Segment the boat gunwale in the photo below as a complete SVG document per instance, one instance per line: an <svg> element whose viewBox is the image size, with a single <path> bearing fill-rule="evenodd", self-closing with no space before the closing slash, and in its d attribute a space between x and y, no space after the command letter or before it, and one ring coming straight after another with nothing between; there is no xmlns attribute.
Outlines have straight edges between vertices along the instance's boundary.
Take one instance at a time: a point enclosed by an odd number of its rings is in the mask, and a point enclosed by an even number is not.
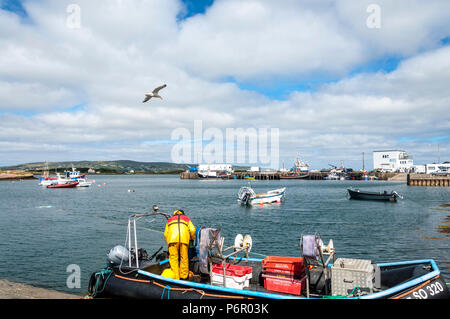
<svg viewBox="0 0 450 319"><path fill-rule="evenodd" d="M407 265L422 264L429 263L433 270L426 274L389 288L385 290L366 295L344 298L342 299L374 299L396 294L418 285L434 278L440 275L440 271L433 259L423 259L417 260L382 263L377 263L378 267L383 267ZM184 286L207 289L253 297L257 297L273 299L323 299L312 297L308 298L303 296L283 295L275 293L269 293L250 290L239 289L213 285L169 278L158 275L139 269L137 273L148 277ZM249 261L261 261L264 259L256 258L248 258ZM161 265L167 263L168 259L158 263ZM241 257L237 257L241 260L246 258ZM327 267L332 267L330 263Z"/></svg>

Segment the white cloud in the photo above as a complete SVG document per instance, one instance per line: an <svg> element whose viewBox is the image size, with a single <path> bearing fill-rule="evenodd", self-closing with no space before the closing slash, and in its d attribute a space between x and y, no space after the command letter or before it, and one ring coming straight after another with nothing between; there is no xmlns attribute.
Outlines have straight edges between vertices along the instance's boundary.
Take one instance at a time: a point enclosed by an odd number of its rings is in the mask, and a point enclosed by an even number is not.
<svg viewBox="0 0 450 319"><path fill-rule="evenodd" d="M380 1L382 24L380 29L368 29L366 25L368 1L217 1L202 15L193 16L177 24L176 16L182 6L178 0L77 2L81 9L81 29L71 29L66 26L68 1L49 0L38 2L28 1L24 4L31 21L26 24L11 13L0 10L0 130L1 152L5 155L9 146L18 143L13 152L23 152L24 162L37 153L35 145L46 145L56 153L64 148L68 155L118 156L152 160L169 160L171 145L142 144L146 141L168 140L172 130L178 127L193 129L193 120L203 119L204 128L280 127L280 154L288 160L298 152L306 154L311 162L320 156L357 158L363 149L368 152L379 147L410 147L425 154L419 141L401 144L396 141L403 137L430 137L448 134L450 123L448 115L450 72L450 47L439 47L440 39L450 35L447 2L430 1L425 7L423 2ZM293 92L283 101L273 99L225 81L232 78L270 83L275 78L307 78L319 74L331 74L340 80L318 87L316 91ZM347 76L354 67L387 55L406 57L393 72L363 73ZM143 105L143 93L162 83L169 84L161 93L164 100L154 99ZM34 115L22 116L23 111ZM80 109L69 109L80 104Z"/></svg>

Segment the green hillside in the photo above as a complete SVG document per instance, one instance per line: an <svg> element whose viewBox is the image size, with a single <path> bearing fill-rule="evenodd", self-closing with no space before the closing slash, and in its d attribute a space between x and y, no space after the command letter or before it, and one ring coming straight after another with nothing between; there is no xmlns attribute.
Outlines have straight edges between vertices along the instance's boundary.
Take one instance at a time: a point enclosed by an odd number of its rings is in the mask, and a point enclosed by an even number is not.
<svg viewBox="0 0 450 319"><path fill-rule="evenodd" d="M71 170L72 165L79 171L83 173L87 172L89 169L93 169L97 172L102 173L120 174L133 172L136 173L179 173L185 170L190 166L196 166L193 164L180 164L165 162L140 162L128 160L119 160L115 161L87 161L47 162L50 173L54 173L56 169L59 173L65 170ZM28 163L11 166L0 167L0 170L22 170L38 172L45 170L46 162L37 162L35 163Z"/></svg>

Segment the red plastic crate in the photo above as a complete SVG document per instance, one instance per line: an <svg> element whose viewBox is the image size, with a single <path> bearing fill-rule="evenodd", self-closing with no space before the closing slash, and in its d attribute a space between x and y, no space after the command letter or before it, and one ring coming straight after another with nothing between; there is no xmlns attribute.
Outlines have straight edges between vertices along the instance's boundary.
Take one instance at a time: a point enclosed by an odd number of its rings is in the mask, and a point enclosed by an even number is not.
<svg viewBox="0 0 450 319"><path fill-rule="evenodd" d="M241 277L252 273L252 267L235 265L230 264L226 264L225 267L226 276ZM223 267L222 263L218 263L220 264L216 264L212 265L212 272L214 273L223 275Z"/></svg>
<svg viewBox="0 0 450 319"><path fill-rule="evenodd" d="M274 276L269 275L265 274L261 274L264 279L264 288L270 291L280 292L289 294L300 295L303 290L305 290L305 281L295 279L291 279Z"/></svg>
<svg viewBox="0 0 450 319"><path fill-rule="evenodd" d="M297 277L303 274L305 270L304 257L297 257L275 256L269 256L262 260L263 272L268 273L272 273L288 275Z"/></svg>

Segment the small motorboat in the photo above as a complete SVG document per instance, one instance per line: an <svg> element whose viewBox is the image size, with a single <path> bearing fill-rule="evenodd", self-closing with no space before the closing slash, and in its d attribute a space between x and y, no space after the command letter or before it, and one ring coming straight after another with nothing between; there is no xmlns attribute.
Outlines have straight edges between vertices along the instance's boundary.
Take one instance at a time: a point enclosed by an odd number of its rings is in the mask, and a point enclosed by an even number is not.
<svg viewBox="0 0 450 319"><path fill-rule="evenodd" d="M350 194L350 199L365 200L372 200L385 201L396 202L398 197L402 199L403 197L398 194L398 193L394 191L388 192L387 191L381 192L370 192L362 191L358 189L352 189L351 188L347 189L348 191L349 196Z"/></svg>
<svg viewBox="0 0 450 319"><path fill-rule="evenodd" d="M77 188L78 187L88 187L92 185L92 182L88 181L88 179L86 178L79 178L75 180L78 182Z"/></svg>
<svg viewBox="0 0 450 319"><path fill-rule="evenodd" d="M186 280L168 278L162 275L165 269L170 268L167 251L162 251L163 245L151 256L142 248L138 248L136 233L136 221L144 217L162 215L168 219L171 215L155 211L153 213L135 214L129 217L125 246L115 246L107 255L107 264L104 268L91 274L88 287L88 295L92 298L181 299L288 299L444 299L450 298L449 290L434 260L429 259L383 263L376 263L367 259L337 258L332 239L325 246L319 234L301 236L300 247L302 257L268 256L264 258L248 258L253 244L250 236L237 235L233 245L226 248L219 228L198 228L195 243L189 249L189 276Z"/></svg>
<svg viewBox="0 0 450 319"><path fill-rule="evenodd" d="M284 199L286 187L269 191L265 193L256 194L250 186L246 187L246 186L240 189L238 193L238 202L244 205L265 204L271 203L280 202Z"/></svg>
<svg viewBox="0 0 450 319"><path fill-rule="evenodd" d="M48 185L47 188L75 188L80 183L76 182L67 182L65 183L61 183Z"/></svg>

